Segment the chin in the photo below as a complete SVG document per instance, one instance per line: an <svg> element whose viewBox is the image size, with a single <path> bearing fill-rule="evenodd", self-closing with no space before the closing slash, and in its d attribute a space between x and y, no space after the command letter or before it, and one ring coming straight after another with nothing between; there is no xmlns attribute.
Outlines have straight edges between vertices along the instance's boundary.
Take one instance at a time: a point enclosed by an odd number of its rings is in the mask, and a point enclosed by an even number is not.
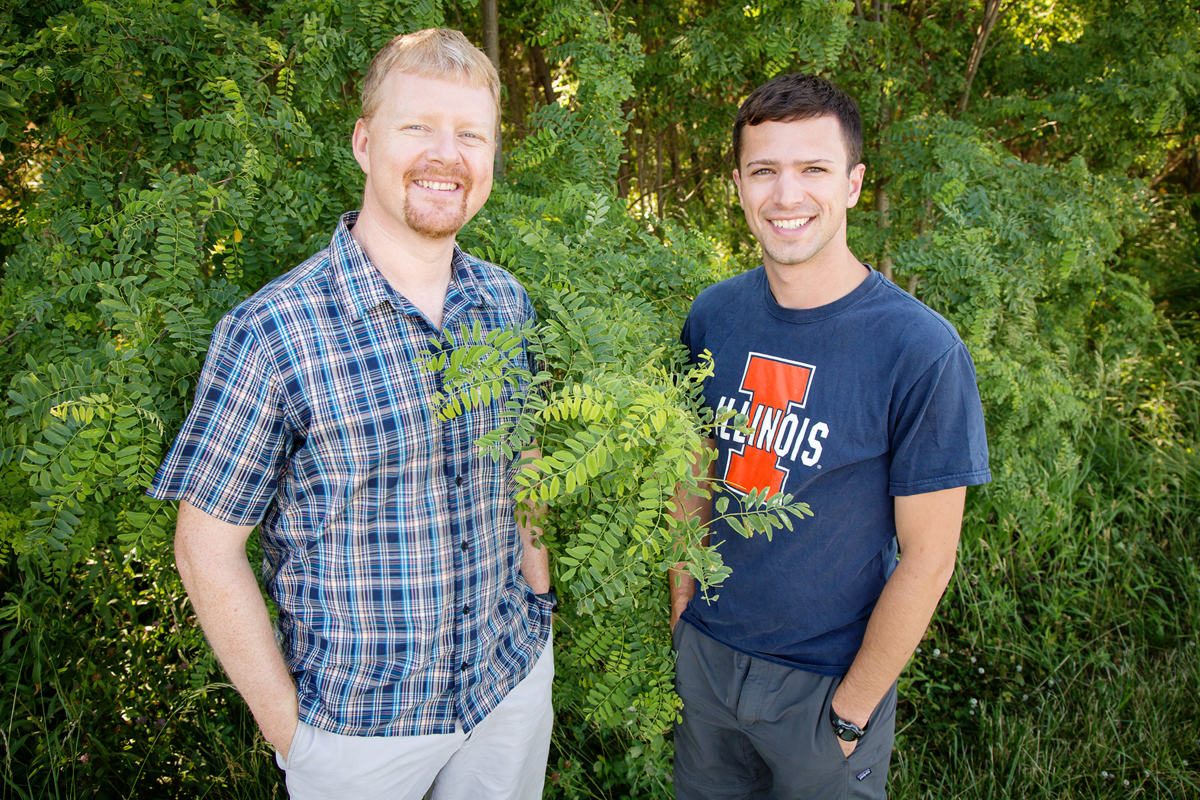
<svg viewBox="0 0 1200 800"><path fill-rule="evenodd" d="M418 211L410 207L405 208L405 221L408 227L419 235L429 238L440 239L454 236L468 221L465 208L451 212L443 211Z"/></svg>
<svg viewBox="0 0 1200 800"><path fill-rule="evenodd" d="M793 266L801 266L811 261L815 254L804 252L777 252L767 252L768 257L777 264L784 267Z"/></svg>

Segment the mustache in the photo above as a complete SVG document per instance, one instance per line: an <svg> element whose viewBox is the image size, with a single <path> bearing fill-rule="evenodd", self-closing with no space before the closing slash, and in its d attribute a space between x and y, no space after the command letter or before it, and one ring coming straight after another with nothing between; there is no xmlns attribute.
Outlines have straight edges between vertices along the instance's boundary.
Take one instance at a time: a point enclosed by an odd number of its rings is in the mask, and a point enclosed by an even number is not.
<svg viewBox="0 0 1200 800"><path fill-rule="evenodd" d="M405 172L404 179L405 183L417 180L422 180L436 182L452 182L460 184L464 189L471 190L473 183L470 174L465 167L459 165L448 170L437 170L426 168L411 168Z"/></svg>

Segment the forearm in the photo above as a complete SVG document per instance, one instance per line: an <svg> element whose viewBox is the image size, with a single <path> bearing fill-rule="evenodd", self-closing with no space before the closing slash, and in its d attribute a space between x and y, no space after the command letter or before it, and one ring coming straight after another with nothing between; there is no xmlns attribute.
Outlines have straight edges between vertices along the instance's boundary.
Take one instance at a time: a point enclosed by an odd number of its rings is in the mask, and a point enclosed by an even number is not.
<svg viewBox="0 0 1200 800"><path fill-rule="evenodd" d="M296 687L278 647L269 615L255 576L245 555L243 538L241 547L233 547L228 540L216 542L201 529L205 521L197 521L198 512L181 503L179 528L176 538L176 560L180 575L203 631L231 682L242 695L268 741L286 753L298 716Z"/></svg>
<svg viewBox="0 0 1200 800"><path fill-rule="evenodd" d="M669 515L680 523L693 518L699 523L699 530L706 531L711 520L712 503L711 498L702 494L686 494L679 488L672 500L674 508ZM685 564L681 562L668 571L670 602L670 623L672 631L695 591L695 582ZM714 475L713 467L710 462L705 468L703 456L707 454L703 451L697 454L693 474L697 477L700 488L707 490ZM711 450L715 445L711 439L705 439L706 450ZM706 532L701 539L701 543L707 547L710 540Z"/></svg>
<svg viewBox="0 0 1200 800"><path fill-rule="evenodd" d="M670 623L672 631L693 596L695 591L695 582L692 576L685 569L673 568L668 571L670 586Z"/></svg>
<svg viewBox="0 0 1200 800"><path fill-rule="evenodd" d="M695 593L695 582L685 563L681 562L668 570L671 614L670 621L672 630ZM700 522L701 530L706 530L711 518L711 503L708 498L701 497L677 498L673 499L677 510L672 513L673 517L682 521L687 518L695 518ZM701 544L705 546L709 545L709 536L706 534L701 537Z"/></svg>
<svg viewBox="0 0 1200 800"><path fill-rule="evenodd" d="M296 688L277 645L269 615L253 572L244 556L239 564L235 559L225 563L211 562L202 567L180 570L193 607L208 640L230 680L242 695L262 727L267 731L269 718L295 716L297 712Z"/></svg>
<svg viewBox="0 0 1200 800"><path fill-rule="evenodd" d="M870 618L862 645L849 671L835 693L833 704L835 711L844 719L862 726L866 725L872 712L899 676L921 639L943 594L953 569L952 559L947 569L930 568L915 558L902 559L886 585Z"/></svg>
<svg viewBox="0 0 1200 800"><path fill-rule="evenodd" d="M528 528L521 528L521 536L523 545L522 568L522 574L528 586L537 594L542 594L549 591L551 584L548 550L545 546L535 543L542 533L540 527L532 526Z"/></svg>
<svg viewBox="0 0 1200 800"><path fill-rule="evenodd" d="M861 648L833 699L834 710L845 720L864 727L872 712L899 675L921 639L953 573L965 499L966 488L959 487L925 494L895 498L895 520L901 560L887 583L871 615Z"/></svg>
<svg viewBox="0 0 1200 800"><path fill-rule="evenodd" d="M522 574L528 586L537 594L548 592L551 586L548 549L536 541L542 536L542 528L537 522L544 517L546 507L531 500L524 500L517 506L517 523L523 546L522 561ZM540 449L533 449L522 452L522 458L537 459L541 457Z"/></svg>

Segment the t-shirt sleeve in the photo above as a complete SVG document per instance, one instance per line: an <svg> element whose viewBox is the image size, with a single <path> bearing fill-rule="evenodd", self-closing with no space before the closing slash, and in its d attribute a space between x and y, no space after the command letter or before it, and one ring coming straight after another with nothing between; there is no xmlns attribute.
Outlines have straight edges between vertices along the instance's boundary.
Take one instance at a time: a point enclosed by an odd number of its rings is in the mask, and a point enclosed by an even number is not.
<svg viewBox="0 0 1200 800"><path fill-rule="evenodd" d="M692 366L698 363L698 356L696 347L693 344L693 311L689 313L683 324L680 335L680 343L689 351L689 362Z"/></svg>
<svg viewBox="0 0 1200 800"><path fill-rule="evenodd" d="M981 484L991 480L983 415L973 363L964 345L959 341L923 373L894 409L891 423L892 459L889 476L889 493L894 496L914 495L963 486Z"/></svg>
<svg viewBox="0 0 1200 800"><path fill-rule="evenodd" d="M285 466L291 437L285 421L283 396L277 376L252 330L226 316L214 331L191 411L164 462L160 466L148 494L159 499L185 499L200 511L237 526L256 524L267 510Z"/></svg>

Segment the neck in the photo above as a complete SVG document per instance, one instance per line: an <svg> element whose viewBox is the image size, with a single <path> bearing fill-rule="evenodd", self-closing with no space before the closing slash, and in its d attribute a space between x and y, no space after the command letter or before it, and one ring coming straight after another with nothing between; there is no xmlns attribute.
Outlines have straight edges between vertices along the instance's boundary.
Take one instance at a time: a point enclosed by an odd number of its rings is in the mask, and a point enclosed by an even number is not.
<svg viewBox="0 0 1200 800"><path fill-rule="evenodd" d="M435 326L440 328L445 298L452 275L452 259L456 239L452 236L439 239L431 239L384 224L382 215L372 213L368 205L364 204L351 234L392 288L416 306Z"/></svg>
<svg viewBox="0 0 1200 800"><path fill-rule="evenodd" d="M771 292L781 307L793 309L811 309L827 305L847 295L865 280L870 271L854 257L847 247L834 257L791 265L781 265L764 256L764 263Z"/></svg>

